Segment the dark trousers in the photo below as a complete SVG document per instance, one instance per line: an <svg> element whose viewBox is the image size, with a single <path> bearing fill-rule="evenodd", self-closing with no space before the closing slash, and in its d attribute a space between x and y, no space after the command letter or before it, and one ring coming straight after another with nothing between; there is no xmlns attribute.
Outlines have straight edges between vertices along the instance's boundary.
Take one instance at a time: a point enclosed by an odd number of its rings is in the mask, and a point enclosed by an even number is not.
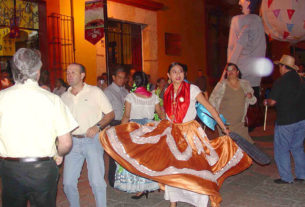
<svg viewBox="0 0 305 207"><path fill-rule="evenodd" d="M105 173L107 175L108 172L108 177L109 185L112 187L114 187L115 178L116 166L115 160L111 157L105 152L104 157L106 157L106 159L110 159L108 161L108 166L107 165L105 170L105 171L109 171ZM112 120L110 124L111 126L115 126L121 124L121 121L119 120ZM107 161L105 161L105 165L106 163ZM108 167L108 170L107 168ZM107 180L107 177L106 178Z"/></svg>
<svg viewBox="0 0 305 207"><path fill-rule="evenodd" d="M254 95L257 99L257 103L260 104L260 87L258 86L254 87L252 87L254 91Z"/></svg>
<svg viewBox="0 0 305 207"><path fill-rule="evenodd" d="M29 200L31 207L55 207L56 203L57 181L58 181L59 171L57 166L54 160L31 162L26 163L15 161L11 161L1 160L2 192L2 207L26 207Z"/></svg>

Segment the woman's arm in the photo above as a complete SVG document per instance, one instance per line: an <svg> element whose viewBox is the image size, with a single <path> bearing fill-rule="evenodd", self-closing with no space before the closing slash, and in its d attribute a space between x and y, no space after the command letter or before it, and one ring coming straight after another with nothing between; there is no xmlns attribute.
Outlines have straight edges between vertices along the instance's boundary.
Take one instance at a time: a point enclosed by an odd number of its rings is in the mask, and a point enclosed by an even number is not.
<svg viewBox="0 0 305 207"><path fill-rule="evenodd" d="M199 93L196 97L196 100L201 104L208 110L219 125L224 133L227 135L229 135L229 131L227 127L224 124L220 118L218 113L215 109L209 102L202 94L203 93Z"/></svg>
<svg viewBox="0 0 305 207"><path fill-rule="evenodd" d="M254 91L249 82L250 81L245 80L241 80L241 84L243 85L241 85L246 94L246 97L250 100L248 100L251 105L255 104L257 101L256 97L254 95Z"/></svg>
<svg viewBox="0 0 305 207"><path fill-rule="evenodd" d="M127 123L128 123L129 119L130 119L131 105L129 102L125 101L125 108L123 116L121 122L122 124Z"/></svg>
<svg viewBox="0 0 305 207"><path fill-rule="evenodd" d="M216 85L211 94L210 95L209 99L208 99L210 104L214 107L217 108L218 108L219 103L222 98L223 84L225 84L225 82L223 81L219 81Z"/></svg>
<svg viewBox="0 0 305 207"><path fill-rule="evenodd" d="M166 118L165 115L165 114L161 109L161 107L159 103L158 102L155 106L155 110L157 113L160 119L162 120Z"/></svg>

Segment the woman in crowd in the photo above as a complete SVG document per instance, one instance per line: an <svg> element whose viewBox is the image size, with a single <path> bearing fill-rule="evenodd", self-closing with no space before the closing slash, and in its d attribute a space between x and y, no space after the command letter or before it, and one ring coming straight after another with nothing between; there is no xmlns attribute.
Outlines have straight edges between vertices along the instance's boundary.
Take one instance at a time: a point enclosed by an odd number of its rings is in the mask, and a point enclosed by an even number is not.
<svg viewBox="0 0 305 207"><path fill-rule="evenodd" d="M55 83L55 88L53 89L53 93L59 96L60 96L67 90L67 86L63 79L62 78L58 78Z"/></svg>
<svg viewBox="0 0 305 207"><path fill-rule="evenodd" d="M13 82L11 76L8 72L4 71L1 71L0 76L0 90L2 90L7 88L13 85Z"/></svg>
<svg viewBox="0 0 305 207"><path fill-rule="evenodd" d="M131 123L106 130L102 133L100 138L105 150L116 160L128 170L134 173L159 182L162 187L165 191L165 199L171 201L171 207L175 207L178 201L186 202L196 206L207 206L210 197L212 206L219 206L221 199L219 189L226 177L236 174L249 167L252 161L228 136L224 136L210 141L201 127L199 123L195 121L196 114L195 103L197 101L207 108L225 133L228 135L229 131L222 122L217 112L205 98L198 87L184 81L185 74L182 64L175 62L169 66L168 72L168 76L172 82L166 90L164 96L164 104L167 120L153 123L148 126L135 125Z"/></svg>
<svg viewBox="0 0 305 207"><path fill-rule="evenodd" d="M163 107L163 102L164 94L166 86L166 82L165 78L162 77L158 79L156 85L156 89L152 91L159 97L160 101L160 105L162 109Z"/></svg>
<svg viewBox="0 0 305 207"><path fill-rule="evenodd" d="M97 85L101 90L105 90L108 86L108 75L107 73L103 73L102 75L97 77Z"/></svg>
<svg viewBox="0 0 305 207"><path fill-rule="evenodd" d="M40 78L38 82L40 86L41 87L45 89L46 90L51 91L50 86L50 81L49 72L46 70L41 70L40 74Z"/></svg>
<svg viewBox="0 0 305 207"><path fill-rule="evenodd" d="M248 129L245 125L245 117L247 113L248 107L250 104L252 105L256 103L256 97L254 96L254 92L248 81L240 78L242 74L236 65L232 63L228 63L223 74L224 77L218 83L212 92L209 101L216 109L219 113L223 114L227 121L230 125L230 130L237 133L243 137L248 141L253 144L254 142L250 136L249 137ZM221 130L218 131L221 133Z"/></svg>
<svg viewBox="0 0 305 207"><path fill-rule="evenodd" d="M156 111L161 119L165 118L164 114L161 110L159 103L159 98L154 94L146 90L146 88L148 81L147 75L143 72L135 72L133 76L134 85L135 87L133 91L126 96L125 101L125 109L124 114L122 120L122 124L128 123L130 121L138 123L143 125L149 122L151 122L154 116L154 112ZM136 175L130 173L126 170L119 166L116 170L114 187L123 191L131 193L138 193L131 198L135 199L140 199L144 194L147 198L149 191L153 191L159 189L158 183L152 181Z"/></svg>

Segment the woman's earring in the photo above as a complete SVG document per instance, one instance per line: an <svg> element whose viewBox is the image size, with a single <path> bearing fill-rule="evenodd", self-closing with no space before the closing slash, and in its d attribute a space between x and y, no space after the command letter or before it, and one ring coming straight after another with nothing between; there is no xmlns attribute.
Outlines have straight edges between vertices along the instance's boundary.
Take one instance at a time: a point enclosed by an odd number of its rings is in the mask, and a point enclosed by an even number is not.
<svg viewBox="0 0 305 207"><path fill-rule="evenodd" d="M168 79L168 84L171 84L172 80L171 82L171 79Z"/></svg>

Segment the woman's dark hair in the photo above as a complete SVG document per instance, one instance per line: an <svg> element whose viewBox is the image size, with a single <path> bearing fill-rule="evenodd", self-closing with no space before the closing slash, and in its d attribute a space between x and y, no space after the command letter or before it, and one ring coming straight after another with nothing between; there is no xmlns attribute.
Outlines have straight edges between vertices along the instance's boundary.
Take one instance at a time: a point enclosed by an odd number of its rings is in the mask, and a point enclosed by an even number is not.
<svg viewBox="0 0 305 207"><path fill-rule="evenodd" d="M157 79L157 83L159 84L162 80L166 81L164 77L160 77L162 78Z"/></svg>
<svg viewBox="0 0 305 207"><path fill-rule="evenodd" d="M146 74L144 72L138 71L139 72L135 72L133 76L134 84L135 82L136 87L146 87L148 83L148 78Z"/></svg>
<svg viewBox="0 0 305 207"><path fill-rule="evenodd" d="M251 2L250 3L250 4L248 8L249 8L251 14L258 14L258 12L261 0L246 0Z"/></svg>
<svg viewBox="0 0 305 207"><path fill-rule="evenodd" d="M169 65L168 72L169 74L170 72L173 67L178 65L179 66L183 69L184 73L188 72L187 71L187 69L186 65L183 64L178 62L173 62Z"/></svg>
<svg viewBox="0 0 305 207"><path fill-rule="evenodd" d="M45 70L41 70L40 77L39 81L38 81L40 85L48 85L48 87L50 83L50 79L49 76L50 76L49 71Z"/></svg>
<svg viewBox="0 0 305 207"><path fill-rule="evenodd" d="M60 78L56 79L60 82L63 87L68 88L68 86L62 78Z"/></svg>
<svg viewBox="0 0 305 207"><path fill-rule="evenodd" d="M226 69L230 66L234 66L236 68L239 73L238 78L241 79L242 75L240 70L236 64L232 63L227 63L226 68ZM227 74L225 74L225 80L227 78Z"/></svg>

